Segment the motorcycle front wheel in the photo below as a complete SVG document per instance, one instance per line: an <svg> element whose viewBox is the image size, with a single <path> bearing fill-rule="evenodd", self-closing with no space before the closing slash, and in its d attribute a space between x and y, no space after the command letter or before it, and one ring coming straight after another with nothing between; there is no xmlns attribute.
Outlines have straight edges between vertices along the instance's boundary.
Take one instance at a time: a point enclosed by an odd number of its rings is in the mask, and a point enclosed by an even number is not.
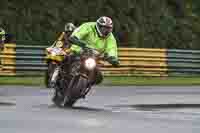
<svg viewBox="0 0 200 133"><path fill-rule="evenodd" d="M65 96L64 103L64 107L72 107L75 103L81 96L83 91L85 91L86 90L88 85L88 80L84 77L81 76L77 77L73 77L78 79L74 79L71 87L70 88L69 95Z"/></svg>

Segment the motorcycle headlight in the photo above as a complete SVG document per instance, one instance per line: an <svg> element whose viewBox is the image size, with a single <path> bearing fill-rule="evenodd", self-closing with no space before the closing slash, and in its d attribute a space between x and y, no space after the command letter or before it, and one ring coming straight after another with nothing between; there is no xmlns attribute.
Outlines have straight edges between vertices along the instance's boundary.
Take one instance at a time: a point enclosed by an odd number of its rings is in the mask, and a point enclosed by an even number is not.
<svg viewBox="0 0 200 133"><path fill-rule="evenodd" d="M50 52L52 56L60 55L62 51L62 49L60 48L52 48L51 52Z"/></svg>
<svg viewBox="0 0 200 133"><path fill-rule="evenodd" d="M58 54L56 52L52 51L51 54L52 56L56 56Z"/></svg>
<svg viewBox="0 0 200 133"><path fill-rule="evenodd" d="M96 62L93 58L89 58L85 60L85 67L89 70L91 70L95 68L96 66Z"/></svg>

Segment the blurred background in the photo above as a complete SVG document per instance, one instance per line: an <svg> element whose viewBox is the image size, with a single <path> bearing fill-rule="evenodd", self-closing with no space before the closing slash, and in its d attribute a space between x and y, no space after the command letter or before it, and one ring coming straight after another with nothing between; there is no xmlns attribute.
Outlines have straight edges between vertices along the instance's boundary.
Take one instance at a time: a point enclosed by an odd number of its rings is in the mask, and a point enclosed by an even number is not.
<svg viewBox="0 0 200 133"><path fill-rule="evenodd" d="M0 47L0 129L1 133L56 133L54 132L63 133L69 132L76 133L109 133L137 132L142 133L199 133L200 129L200 63L200 0L0 0L0 25L6 32L6 40L3 48ZM85 100L81 100L76 103L75 107L71 109L57 108L52 102L53 90L48 88L50 76L48 69L52 60L46 58L47 52L45 51L47 47L51 46L54 42L64 30L65 23L72 22L77 26L89 21L95 21L101 16L110 16L114 22L114 34L117 40L119 48L119 53L120 67L114 68L106 64L101 69L104 75L104 79L103 83L95 87L90 91Z"/></svg>
<svg viewBox="0 0 200 133"><path fill-rule="evenodd" d="M72 22L78 25L87 21L95 21L100 16L105 15L111 17L114 22L114 33L118 41L119 46L145 48L170 48L193 49L200 49L199 40L200 42L200 17L199 19L200 11L200 0L123 0L123 2L120 0L61 0L57 1L53 0L39 0L35 1L27 0L1 0L0 9L0 24L10 35L16 42L21 43L33 42L49 44L54 41L63 30L65 22Z"/></svg>
<svg viewBox="0 0 200 133"><path fill-rule="evenodd" d="M200 50L200 1L198 0L111 0L61 0L57 1L53 0L39 0L35 1L27 0L0 0L0 26L6 31L6 39L3 52L0 55L1 64L0 67L0 75L9 76L23 76L29 74L37 76L43 74L47 69L45 48L51 46L55 40L59 38L60 33L64 31L64 26L67 22L71 22L78 26L86 22L96 21L101 16L108 16L112 18L114 22L114 34L117 40L119 48L119 57L121 64L120 68L113 69L109 66L104 69L104 73L109 76L133 76L154 76L159 77L178 76L185 77L192 76L200 76ZM3 83L10 81L10 77L1 80ZM134 78L134 82L127 81L123 84L136 83ZM115 81L117 83L122 84L117 77ZM199 78L194 79L198 85L199 83ZM30 83L34 82L31 77ZM179 83L182 84L182 78ZM187 83L192 84L189 80ZM140 84L146 83L145 81Z"/></svg>

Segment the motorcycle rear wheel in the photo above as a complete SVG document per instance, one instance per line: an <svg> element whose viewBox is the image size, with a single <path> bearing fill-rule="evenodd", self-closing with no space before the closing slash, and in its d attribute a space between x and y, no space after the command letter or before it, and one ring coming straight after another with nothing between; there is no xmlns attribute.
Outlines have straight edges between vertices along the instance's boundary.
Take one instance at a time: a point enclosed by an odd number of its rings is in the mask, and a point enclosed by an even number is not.
<svg viewBox="0 0 200 133"><path fill-rule="evenodd" d="M52 76L54 71L57 66L57 64L53 63L50 61L49 60L48 67L48 68L46 72L45 79L45 84L47 88L51 88L51 85L50 84Z"/></svg>
<svg viewBox="0 0 200 133"><path fill-rule="evenodd" d="M64 95L63 97L60 93L60 96L57 91L58 91L57 89L52 99L53 102L56 106L61 107L62 104L64 99Z"/></svg>

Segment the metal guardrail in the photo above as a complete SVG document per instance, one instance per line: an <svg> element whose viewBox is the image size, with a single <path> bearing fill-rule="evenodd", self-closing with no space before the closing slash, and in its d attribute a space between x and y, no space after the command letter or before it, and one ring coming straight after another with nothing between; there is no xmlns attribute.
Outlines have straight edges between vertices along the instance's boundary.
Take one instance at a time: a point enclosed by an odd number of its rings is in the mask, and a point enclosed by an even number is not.
<svg viewBox="0 0 200 133"><path fill-rule="evenodd" d="M176 76L180 75L189 76L200 75L200 51L196 50L191 50L169 49L155 49L133 48L119 48L120 67L114 68L110 65L108 63L104 63L104 67L101 68L105 76ZM28 46L24 45L6 44L3 52L1 56L3 65L0 72L1 75L39 75L43 73L47 68L45 57L45 50L46 46Z"/></svg>

